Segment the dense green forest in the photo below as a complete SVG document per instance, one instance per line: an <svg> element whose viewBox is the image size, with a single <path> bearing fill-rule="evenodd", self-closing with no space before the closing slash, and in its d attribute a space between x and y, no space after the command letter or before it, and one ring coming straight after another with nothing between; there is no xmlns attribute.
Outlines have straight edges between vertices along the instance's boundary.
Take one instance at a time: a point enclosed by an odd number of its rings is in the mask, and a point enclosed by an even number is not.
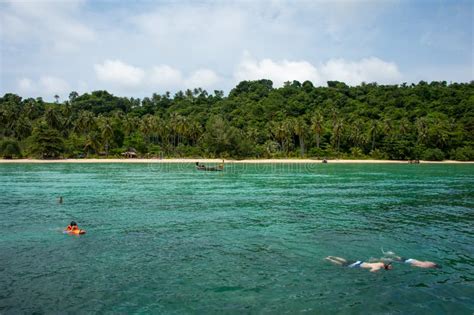
<svg viewBox="0 0 474 315"><path fill-rule="evenodd" d="M221 90L210 94L200 88L177 93L173 96L168 92L141 99L114 96L106 91L97 91L80 95L76 92L71 92L68 100L62 101L55 95L56 102L48 103L39 98L23 98L14 94L6 94L0 98L0 153L4 158L33 157L42 158L115 157L132 148L142 157L201 157L256 158L298 157L317 158L374 158L379 159L474 160L474 83L420 82L416 84L389 85L363 84L353 87L337 81L329 81L326 87L314 87L311 82L287 82L282 88L273 88L271 80L241 81L226 97Z"/></svg>

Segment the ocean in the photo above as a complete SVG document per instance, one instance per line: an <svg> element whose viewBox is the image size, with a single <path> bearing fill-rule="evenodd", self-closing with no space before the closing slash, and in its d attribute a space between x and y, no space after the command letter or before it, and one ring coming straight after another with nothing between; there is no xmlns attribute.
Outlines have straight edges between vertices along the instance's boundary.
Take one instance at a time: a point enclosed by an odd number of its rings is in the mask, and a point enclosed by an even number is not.
<svg viewBox="0 0 474 315"><path fill-rule="evenodd" d="M72 313L247 314L473 314L474 307L474 165L424 164L228 164L223 172L198 172L192 164L59 164L0 164L0 313ZM372 273L364 269L340 267L323 260L329 255L355 260L371 261L382 257L382 251L392 251L401 256L435 262L441 265L441 269L423 269L396 262L392 270ZM62 230L73 220L88 233L81 236L63 235ZM58 204L58 196L63 196L64 203Z"/></svg>

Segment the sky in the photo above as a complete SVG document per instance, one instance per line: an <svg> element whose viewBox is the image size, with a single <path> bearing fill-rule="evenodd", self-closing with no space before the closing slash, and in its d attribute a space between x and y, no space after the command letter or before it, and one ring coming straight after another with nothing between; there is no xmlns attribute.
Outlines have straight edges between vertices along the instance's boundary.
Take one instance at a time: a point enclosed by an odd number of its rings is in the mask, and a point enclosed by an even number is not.
<svg viewBox="0 0 474 315"><path fill-rule="evenodd" d="M421 80L428 81L467 82L474 80L474 20L474 1L440 0L294 0L184 1L42 0L0 0L0 94L15 93L24 97L42 97L46 100L52 100L56 94L64 101L72 90L82 93L105 89L118 96L142 97L200 87L210 92L222 89L226 94L242 80L271 79L277 88L287 81L311 81L316 86L325 86L328 80L339 80L351 85L373 82L384 84L416 83Z"/></svg>

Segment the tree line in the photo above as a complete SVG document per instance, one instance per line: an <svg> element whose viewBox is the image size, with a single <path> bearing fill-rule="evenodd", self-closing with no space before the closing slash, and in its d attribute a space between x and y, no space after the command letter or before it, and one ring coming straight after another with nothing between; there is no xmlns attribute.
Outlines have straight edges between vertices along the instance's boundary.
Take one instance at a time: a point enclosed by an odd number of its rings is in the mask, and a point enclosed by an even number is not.
<svg viewBox="0 0 474 315"><path fill-rule="evenodd" d="M316 87L310 82L286 82L282 88L274 88L271 80L241 81L226 97L221 90L210 93L200 88L177 92L173 96L168 92L141 99L115 96L106 91L96 91L80 95L73 91L64 102L56 94L54 103L45 102L42 98L25 98L9 93L0 98L0 154L6 158L29 157L43 158L116 157L128 150L135 150L141 157L211 157L234 158L276 158L280 157L407 159L441 160L445 159L474 160L474 83L419 82L418 84L380 85L373 83L351 87L342 82L329 81L326 87Z"/></svg>

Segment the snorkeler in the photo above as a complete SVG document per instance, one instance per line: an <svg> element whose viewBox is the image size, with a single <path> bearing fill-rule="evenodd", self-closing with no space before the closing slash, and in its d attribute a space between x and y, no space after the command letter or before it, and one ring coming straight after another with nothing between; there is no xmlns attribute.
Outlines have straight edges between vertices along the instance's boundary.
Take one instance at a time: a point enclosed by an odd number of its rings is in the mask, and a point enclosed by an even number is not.
<svg viewBox="0 0 474 315"><path fill-rule="evenodd" d="M387 270L393 269L392 268L391 263L385 264L387 263L381 262L371 262L371 263L360 261L349 261L343 258L339 257L331 256L329 256L325 258L325 259L333 263L344 267L353 268L359 268L370 269L370 272L376 272L382 269Z"/></svg>
<svg viewBox="0 0 474 315"><path fill-rule="evenodd" d="M399 256L397 256L394 252L388 251L389 252L384 252L382 248L382 253L384 254L385 258L387 258L391 260L408 264L415 267L424 268L441 268L441 266L433 262L429 261L422 261L415 259L411 258L407 258Z"/></svg>

